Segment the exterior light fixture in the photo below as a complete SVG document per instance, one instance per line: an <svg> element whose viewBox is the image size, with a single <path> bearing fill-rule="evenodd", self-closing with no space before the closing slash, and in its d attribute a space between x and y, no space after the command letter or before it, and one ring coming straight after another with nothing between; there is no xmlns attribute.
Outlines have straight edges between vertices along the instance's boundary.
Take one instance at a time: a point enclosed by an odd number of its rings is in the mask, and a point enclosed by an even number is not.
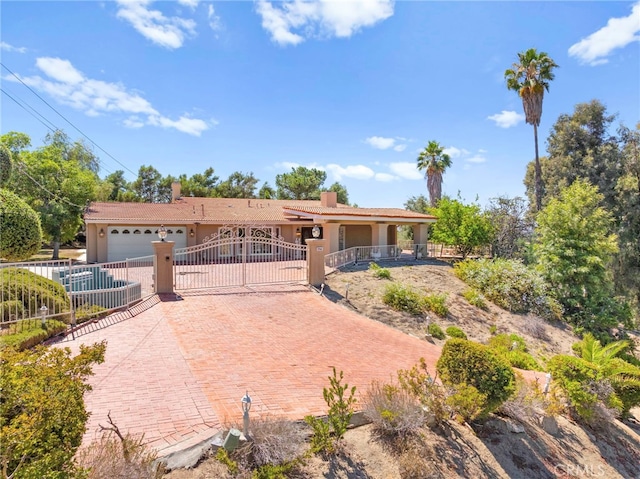
<svg viewBox="0 0 640 479"><path fill-rule="evenodd" d="M312 229L312 237L316 239L320 237L320 227L319 229L318 225L314 225Z"/></svg>
<svg viewBox="0 0 640 479"><path fill-rule="evenodd" d="M46 327L46 317L48 310L47 306L44 303L40 309L41 319L41 323L43 328Z"/></svg>
<svg viewBox="0 0 640 479"><path fill-rule="evenodd" d="M102 238L105 236L105 233L103 228L101 228L99 232L99 237Z"/></svg>
<svg viewBox="0 0 640 479"><path fill-rule="evenodd" d="M296 229L296 235L297 237L301 236L301 231L299 227L297 228Z"/></svg>
<svg viewBox="0 0 640 479"><path fill-rule="evenodd" d="M158 236L162 242L164 242L167 236L167 231L163 224L161 226L158 231Z"/></svg>
<svg viewBox="0 0 640 479"><path fill-rule="evenodd" d="M251 408L251 398L248 394L247 390L245 394L242 398L241 401L243 413L243 433L246 439L249 437L249 412Z"/></svg>
<svg viewBox="0 0 640 479"><path fill-rule="evenodd" d="M195 235L195 233L192 227L190 230L189 236L190 234L190 237L194 237Z"/></svg>

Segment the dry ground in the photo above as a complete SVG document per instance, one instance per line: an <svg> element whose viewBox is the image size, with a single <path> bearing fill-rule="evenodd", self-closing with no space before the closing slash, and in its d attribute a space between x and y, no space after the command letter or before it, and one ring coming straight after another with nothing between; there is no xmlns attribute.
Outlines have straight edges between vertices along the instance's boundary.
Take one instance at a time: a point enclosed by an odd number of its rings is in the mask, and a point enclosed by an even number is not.
<svg viewBox="0 0 640 479"><path fill-rule="evenodd" d="M383 438L377 437L370 425L352 429L347 432L342 453L328 460L313 457L309 459L299 477L310 479L526 478L551 478L588 477L640 479L640 423L634 419L622 423L617 421L599 431L591 430L563 417L557 417L559 431L556 435L547 434L537 423L524 423L525 431L521 433L510 432L507 419L495 417L483 423L471 426L452 423L436 431L425 429L420 441L399 448ZM430 321L435 321L444 329L450 325L458 326L474 341L485 342L490 336L490 327L495 324L498 332L514 332L524 337L531 353L542 361L558 353L571 354L571 344L577 340L566 326L541 322L544 333L529 334L531 321L540 321L534 317L511 314L489 303L487 312L472 306L460 295L468 287L453 275L450 265L443 262L430 261L418 263L381 262L380 266L389 268L393 280L426 292L443 292L448 294L447 305L450 312L446 319L433 316L418 318L391 310L381 300L382 293L389 280L376 279L365 264L351 266L328 276L324 292L327 298L353 309L370 318L393 326L409 334L438 343L444 342L426 336L426 327ZM168 479L222 479L229 477L224 467L213 458L204 460L196 469L173 471L164 477Z"/></svg>

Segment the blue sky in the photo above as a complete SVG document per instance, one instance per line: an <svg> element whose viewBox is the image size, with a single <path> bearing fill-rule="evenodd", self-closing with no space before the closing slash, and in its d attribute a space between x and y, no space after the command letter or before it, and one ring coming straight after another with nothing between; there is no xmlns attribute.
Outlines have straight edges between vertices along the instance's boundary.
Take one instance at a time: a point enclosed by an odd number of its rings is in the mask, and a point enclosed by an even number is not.
<svg viewBox="0 0 640 479"><path fill-rule="evenodd" d="M235 171L250 172L275 187L275 176L299 165L326 170L328 186L336 180L346 186L352 202L364 207L401 207L409 197L427 193L425 180L415 166L419 151L432 139L446 146L454 165L444 176L443 193L486 204L498 195L524 196L524 168L534 155L532 126L525 124L521 101L515 93L506 90L503 73L517 58L517 52L533 47L548 53L560 66L545 98L540 133L541 153L551 127L561 113L571 113L576 103L598 99L629 128L640 121L640 2L430 2L373 0L284 2L183 0L170 2L134 1L1 2L2 107L0 132L19 131L29 134L37 147L49 130L39 121L64 130L75 140L83 136L8 72L7 68L98 145L102 176L121 168L132 181L141 165L152 165L164 175L195 174L211 166L222 180Z"/></svg>

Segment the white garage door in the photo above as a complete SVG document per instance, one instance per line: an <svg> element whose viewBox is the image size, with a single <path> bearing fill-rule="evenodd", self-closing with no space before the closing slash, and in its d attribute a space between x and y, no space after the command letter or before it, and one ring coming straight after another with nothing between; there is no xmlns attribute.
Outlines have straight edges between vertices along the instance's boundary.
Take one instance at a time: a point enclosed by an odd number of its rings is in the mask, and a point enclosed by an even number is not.
<svg viewBox="0 0 640 479"><path fill-rule="evenodd" d="M157 227L143 226L128 226L124 227L112 227L108 228L108 261L118 261L130 258L152 255L153 251L152 241L158 241ZM175 248L186 247L186 228L182 226L167 226L167 236L166 241L175 241Z"/></svg>

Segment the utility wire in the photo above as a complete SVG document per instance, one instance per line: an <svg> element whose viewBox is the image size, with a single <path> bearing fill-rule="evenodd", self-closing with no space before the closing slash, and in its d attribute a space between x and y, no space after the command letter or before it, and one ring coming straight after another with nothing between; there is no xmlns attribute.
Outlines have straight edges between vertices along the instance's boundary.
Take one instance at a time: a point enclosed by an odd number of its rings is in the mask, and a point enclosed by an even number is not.
<svg viewBox="0 0 640 479"><path fill-rule="evenodd" d="M35 109L31 108L26 102L21 103L21 102L17 100L11 95L6 91L0 87L0 91L12 100L19 106L41 123L47 128L53 132L59 129L46 118L38 113ZM24 105L29 106L33 111L29 111ZM33 112L38 114L42 118L38 118ZM50 125L46 125L45 121L49 122Z"/></svg>
<svg viewBox="0 0 640 479"><path fill-rule="evenodd" d="M16 165L19 171L32 181L45 192L49 194L53 198L65 203L71 206L84 210L85 206L78 205L71 202L65 198L61 197L57 194L51 192L43 185L37 180L30 175L27 170L27 165L21 161L17 161Z"/></svg>
<svg viewBox="0 0 640 479"><path fill-rule="evenodd" d="M92 144L121 166L127 171L133 175L137 178L137 174L135 173L122 163L101 147L97 144L88 136L77 127L43 98L35 91L28 85L17 75L4 64L5 63L0 62L0 65L4 68L23 85L33 93L37 97L77 131L84 137Z"/></svg>

